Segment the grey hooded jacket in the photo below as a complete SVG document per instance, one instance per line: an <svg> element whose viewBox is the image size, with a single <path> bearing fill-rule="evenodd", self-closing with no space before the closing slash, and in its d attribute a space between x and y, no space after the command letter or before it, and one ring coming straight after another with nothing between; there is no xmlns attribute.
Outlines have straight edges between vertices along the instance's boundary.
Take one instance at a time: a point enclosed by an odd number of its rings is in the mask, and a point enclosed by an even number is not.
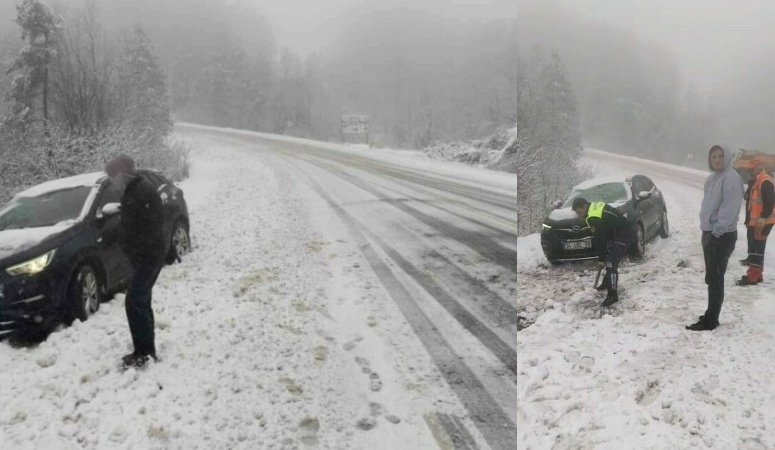
<svg viewBox="0 0 775 450"><path fill-rule="evenodd" d="M732 166L732 160L734 156L726 144L719 144L713 146L709 152L708 157L709 168L713 172L705 182L703 199L700 214L700 225L702 231L712 232L714 236L719 237L723 234L736 231L743 198L743 182L736 170ZM717 146L724 150L724 168L717 172L713 169L710 163L710 154Z"/></svg>

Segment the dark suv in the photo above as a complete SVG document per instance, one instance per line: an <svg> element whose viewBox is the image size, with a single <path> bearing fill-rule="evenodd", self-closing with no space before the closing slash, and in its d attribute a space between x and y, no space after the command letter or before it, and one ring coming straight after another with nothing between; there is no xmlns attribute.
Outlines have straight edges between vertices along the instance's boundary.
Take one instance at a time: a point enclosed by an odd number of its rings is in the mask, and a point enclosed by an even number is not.
<svg viewBox="0 0 775 450"><path fill-rule="evenodd" d="M103 173L92 173L44 183L18 194L0 210L0 339L19 331L45 332L61 321L68 323L75 319L85 320L99 308L100 302L125 289L131 271L129 263L119 245L120 212L119 195L110 187L109 178ZM140 170L138 175L145 177L157 187L164 208L164 232L169 238L166 248L168 263L178 260L190 250L188 209L182 191L162 174L156 171Z"/></svg>
<svg viewBox="0 0 775 450"><path fill-rule="evenodd" d="M635 257L642 257L645 251L645 243L658 234L665 238L669 236L669 225L665 203L661 192L648 177L641 175L634 175L625 179L617 180L591 180L574 187L567 199L556 203L555 208L544 222L541 237L541 244L547 260L552 264L557 265L567 261L576 261L597 259L598 252L591 232L584 219L578 217L571 207L573 200L581 196L591 202L605 202L616 208L626 216L628 220L634 224L637 234L637 242L630 250L630 254Z"/></svg>

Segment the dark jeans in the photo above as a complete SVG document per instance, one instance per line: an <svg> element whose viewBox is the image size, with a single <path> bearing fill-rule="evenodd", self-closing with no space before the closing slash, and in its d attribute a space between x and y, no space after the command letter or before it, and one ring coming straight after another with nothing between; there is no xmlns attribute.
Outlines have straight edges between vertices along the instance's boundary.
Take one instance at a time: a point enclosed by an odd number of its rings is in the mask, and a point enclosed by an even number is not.
<svg viewBox="0 0 775 450"><path fill-rule="evenodd" d="M704 321L711 324L718 324L719 317L724 298L724 276L726 272L728 261L735 248L737 237L737 231L729 233L726 233L717 238L710 232L703 232L702 241L706 270L705 282L708 286L708 307L704 315Z"/></svg>
<svg viewBox="0 0 775 450"><path fill-rule="evenodd" d="M163 258L154 256L133 260L133 273L127 291L125 303L127 317L134 346L135 352L147 355L155 355L154 315L151 304L153 287L164 264Z"/></svg>

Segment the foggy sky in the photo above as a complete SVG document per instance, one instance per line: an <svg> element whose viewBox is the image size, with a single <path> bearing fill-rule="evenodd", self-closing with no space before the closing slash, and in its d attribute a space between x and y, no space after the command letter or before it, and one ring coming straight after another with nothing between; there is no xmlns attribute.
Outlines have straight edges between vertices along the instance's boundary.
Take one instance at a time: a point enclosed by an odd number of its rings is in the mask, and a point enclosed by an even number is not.
<svg viewBox="0 0 775 450"><path fill-rule="evenodd" d="M342 30L346 30L351 23L365 16L370 16L369 12L391 10L405 10L408 14L429 12L442 20L457 21L502 19L510 17L516 18L517 8L515 0L324 0L244 0L244 4L253 4L256 10L266 16L271 23L279 45L288 47L292 50L304 54L317 51L322 52L342 38Z"/></svg>
<svg viewBox="0 0 775 450"><path fill-rule="evenodd" d="M722 89L734 80L739 71L748 70L757 55L770 54L775 40L775 29L772 25L775 14L775 1L766 0L558 0L566 7L588 19L608 22L634 31L638 36L665 46L674 52L685 80L693 82L707 95Z"/></svg>

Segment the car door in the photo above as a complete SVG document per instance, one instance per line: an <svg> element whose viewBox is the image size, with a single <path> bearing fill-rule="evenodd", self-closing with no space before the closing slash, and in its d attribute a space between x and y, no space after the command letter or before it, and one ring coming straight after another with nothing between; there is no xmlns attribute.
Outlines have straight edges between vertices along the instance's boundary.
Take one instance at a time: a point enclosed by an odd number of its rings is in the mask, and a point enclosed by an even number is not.
<svg viewBox="0 0 775 450"><path fill-rule="evenodd" d="M656 226L656 202L654 196L654 186L649 179L643 176L637 176L633 178L633 186L637 201L636 207L640 218L644 226L644 230L647 237L654 235L657 229ZM641 200L637 195L641 192L650 192L650 197Z"/></svg>
<svg viewBox="0 0 775 450"><path fill-rule="evenodd" d="M658 233L661 227L662 212L664 205L664 199L661 192L659 190L649 178L644 176L643 179L646 186L652 194L651 197L651 219L654 229L654 234Z"/></svg>
<svg viewBox="0 0 775 450"><path fill-rule="evenodd" d="M107 180L102 187L98 196L95 222L97 229L97 247L108 277L106 281L110 290L128 280L130 264L120 245L121 221L121 213L105 216L101 213L104 206L110 203L120 203L120 197L110 186Z"/></svg>

